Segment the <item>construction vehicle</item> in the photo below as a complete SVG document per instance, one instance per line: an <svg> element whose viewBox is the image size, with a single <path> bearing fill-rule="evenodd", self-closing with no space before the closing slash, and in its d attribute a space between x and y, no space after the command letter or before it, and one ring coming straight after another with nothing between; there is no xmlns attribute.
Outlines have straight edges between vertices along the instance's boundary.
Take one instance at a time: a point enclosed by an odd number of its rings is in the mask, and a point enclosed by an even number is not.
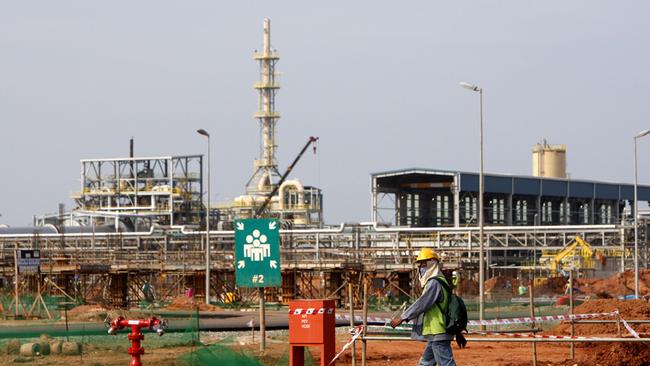
<svg viewBox="0 0 650 366"><path fill-rule="evenodd" d="M596 267L593 259L594 251L589 243L584 240L581 236L576 236L575 239L568 244L561 250L555 254L547 253L543 254L539 262L543 264L547 263L552 274L557 273L564 269L575 269L592 270Z"/></svg>

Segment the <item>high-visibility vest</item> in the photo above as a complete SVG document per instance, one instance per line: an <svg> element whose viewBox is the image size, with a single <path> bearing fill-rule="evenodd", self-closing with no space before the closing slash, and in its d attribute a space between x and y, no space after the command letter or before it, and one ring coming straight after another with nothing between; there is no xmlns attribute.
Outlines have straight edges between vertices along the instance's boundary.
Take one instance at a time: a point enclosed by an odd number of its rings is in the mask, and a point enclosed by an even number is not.
<svg viewBox="0 0 650 366"><path fill-rule="evenodd" d="M434 335L446 333L445 322L441 309L447 309L450 295L444 289L442 285L438 284L443 294L443 300L440 304L440 307L435 305L425 312L422 331L422 335ZM428 292L431 283L437 281L432 277L428 282L424 290ZM444 281L444 283L448 285L448 283L443 274L436 277Z"/></svg>

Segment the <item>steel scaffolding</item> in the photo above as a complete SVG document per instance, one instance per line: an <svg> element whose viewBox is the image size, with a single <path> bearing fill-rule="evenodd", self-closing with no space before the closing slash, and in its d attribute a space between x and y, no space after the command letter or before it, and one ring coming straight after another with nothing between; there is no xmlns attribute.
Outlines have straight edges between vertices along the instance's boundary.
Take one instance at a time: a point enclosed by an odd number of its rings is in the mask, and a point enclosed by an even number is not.
<svg viewBox="0 0 650 366"><path fill-rule="evenodd" d="M114 305L138 301L144 297L137 284L146 281L153 282L161 295L171 296L186 287L193 287L202 296L200 283L205 269L205 232L197 231L152 229L148 232L123 233L6 234L0 236L0 275L9 281L14 271L13 254L16 249L41 249L41 276L48 276L63 289L72 275L81 276L84 287L84 296L89 301L107 302L107 293L99 288L110 288ZM269 300L286 302L294 298L317 296L345 299L345 283L355 283L364 277L380 278L391 283L405 294L412 294L413 272L413 259L420 248L431 247L442 254L446 268L460 268L469 273L476 273L478 257L478 228L410 228L384 227L368 223L335 227L325 229L281 230L281 263L283 274L283 287L268 293ZM632 227L613 225L589 225L585 226L493 227L485 228L486 266L492 274L529 267L535 252L538 259L543 251L561 249L578 235L590 243L593 249L609 257L608 266L597 270L613 272L631 268ZM232 231L211 231L211 266L215 294L234 291L234 237ZM641 263L647 268L647 242L643 234Z"/></svg>
<svg viewBox="0 0 650 366"><path fill-rule="evenodd" d="M85 216L94 218L90 221L97 223L98 218L102 218L105 223L120 220L136 230L138 226L148 226L154 223L162 225L199 225L202 209L202 175L203 155L189 155L182 156L102 159L81 159L81 190L72 195L78 206L74 211L75 216Z"/></svg>

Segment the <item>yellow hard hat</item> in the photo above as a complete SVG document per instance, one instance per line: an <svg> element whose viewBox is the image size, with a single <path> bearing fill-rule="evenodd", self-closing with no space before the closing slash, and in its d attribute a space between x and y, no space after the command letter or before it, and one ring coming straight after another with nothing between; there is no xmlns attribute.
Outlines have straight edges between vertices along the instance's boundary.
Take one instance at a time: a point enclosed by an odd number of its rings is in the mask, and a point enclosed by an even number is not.
<svg viewBox="0 0 650 366"><path fill-rule="evenodd" d="M440 259L439 255L430 248L423 248L419 253L416 259L416 261L422 261L434 259L440 261Z"/></svg>

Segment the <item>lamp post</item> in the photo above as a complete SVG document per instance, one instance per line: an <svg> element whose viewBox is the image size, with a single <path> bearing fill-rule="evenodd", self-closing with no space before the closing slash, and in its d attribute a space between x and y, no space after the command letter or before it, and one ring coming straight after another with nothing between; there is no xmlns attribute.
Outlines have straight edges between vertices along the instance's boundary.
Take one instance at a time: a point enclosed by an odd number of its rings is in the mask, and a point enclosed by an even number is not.
<svg viewBox="0 0 650 366"><path fill-rule="evenodd" d="M198 129L197 133L207 138L207 193L206 216L206 234L205 257L205 273L206 271L205 280L205 300L206 304L210 304L210 135L207 131L203 129Z"/></svg>
<svg viewBox="0 0 650 366"><path fill-rule="evenodd" d="M484 223L484 180L483 157L483 90L481 87L465 82L460 82L459 85L464 88L479 93L480 105L480 161L479 184L479 317L481 321L484 320L484 276L485 268L484 261L484 243L483 239Z"/></svg>
<svg viewBox="0 0 650 366"><path fill-rule="evenodd" d="M649 134L650 134L650 130L643 130L634 136L634 211L634 260L635 282L635 298L639 299L639 268L638 263L639 259L638 246L638 210L637 187L638 174L637 173L637 140Z"/></svg>

